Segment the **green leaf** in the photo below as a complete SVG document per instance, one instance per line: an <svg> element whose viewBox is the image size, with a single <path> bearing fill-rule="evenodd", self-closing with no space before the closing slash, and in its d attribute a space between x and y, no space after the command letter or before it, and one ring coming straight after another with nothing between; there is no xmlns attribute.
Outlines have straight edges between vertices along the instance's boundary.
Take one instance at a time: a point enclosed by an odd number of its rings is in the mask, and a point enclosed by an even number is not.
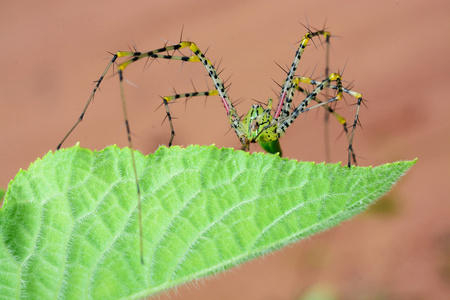
<svg viewBox="0 0 450 300"><path fill-rule="evenodd" d="M28 171L21 170L9 185L4 206L0 211L0 299L16 298L48 299L52 298L93 299L137 298L158 292L184 282L223 270L323 230L330 228L362 211L390 188L416 161L399 162L378 167L345 167L290 160L273 155L258 153L251 155L245 152L201 146L161 148L154 154L146 156L135 152L142 196L142 208L144 235L144 265L140 264L139 247L138 205L129 149L120 149L114 146L95 152L77 146L48 154L31 165Z"/></svg>

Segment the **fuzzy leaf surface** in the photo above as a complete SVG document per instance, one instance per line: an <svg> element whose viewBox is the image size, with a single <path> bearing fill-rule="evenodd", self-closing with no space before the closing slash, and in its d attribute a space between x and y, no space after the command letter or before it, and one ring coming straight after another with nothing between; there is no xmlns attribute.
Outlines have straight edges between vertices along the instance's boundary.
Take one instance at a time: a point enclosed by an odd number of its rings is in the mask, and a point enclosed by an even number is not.
<svg viewBox="0 0 450 300"><path fill-rule="evenodd" d="M336 225L362 211L387 191L416 161L405 161L374 167L342 167L337 164L319 164L290 160L273 155L258 153L254 154L209 146L199 146L162 148L147 157L135 151L142 201L144 265L140 263L137 191L129 150L112 146L97 152L77 146L46 155L32 164L28 171L21 170L10 184L0 214L0 299L30 298L35 299L127 299L143 297L191 280L221 271Z"/></svg>

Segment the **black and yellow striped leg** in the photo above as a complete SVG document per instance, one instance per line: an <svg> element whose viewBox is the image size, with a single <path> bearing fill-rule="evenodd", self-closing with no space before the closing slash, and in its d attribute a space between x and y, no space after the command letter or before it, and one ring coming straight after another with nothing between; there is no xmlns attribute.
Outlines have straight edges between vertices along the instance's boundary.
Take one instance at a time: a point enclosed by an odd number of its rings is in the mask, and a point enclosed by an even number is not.
<svg viewBox="0 0 450 300"><path fill-rule="evenodd" d="M183 41L178 44L161 48L159 49L147 52L132 52L120 51L115 54L119 57L132 57L119 64L118 68L123 70L128 66L133 63L144 58L158 58L191 62L201 62L205 67L214 84L216 90L221 99L226 111L230 125L234 130L244 146L247 142L244 130L238 114L227 94L224 86L218 74L213 65L204 55L194 42ZM190 56L178 56L166 54L159 54L162 52L167 52L175 50L180 50L188 47L194 55Z"/></svg>
<svg viewBox="0 0 450 300"><path fill-rule="evenodd" d="M302 39L298 48L295 55L294 60L288 73L287 77L282 86L282 90L280 94L280 99L274 114L274 118L282 118L287 117L290 113L294 92L294 88L295 74L297 70L300 60L305 49L309 42L313 37L320 36L324 36L326 40L327 46L329 48L329 39L331 35L329 32L322 30L314 32L309 31Z"/></svg>
<svg viewBox="0 0 450 300"><path fill-rule="evenodd" d="M173 122L173 119L170 112L169 106L169 102L177 99L184 98L190 98L200 96L213 96L218 95L218 94L217 90L209 90L211 91L201 92L194 92L188 93L176 94L169 96L162 97L166 112L166 117L169 123L171 134L170 139L168 144L169 148L172 144L175 134Z"/></svg>
<svg viewBox="0 0 450 300"><path fill-rule="evenodd" d="M326 101L319 100L314 96L313 100L320 104L331 114L335 117L342 126L346 135L348 143L348 151L349 155L348 160L348 166L350 166L352 160L355 165L357 165L356 156L353 149L353 141L359 116L359 110L363 99L361 94L357 92L351 90L342 86L341 79L339 74L335 73L335 77L337 84L333 85L328 82L324 81L320 82L306 77L297 77L294 83L295 89L305 94L307 97L304 101L308 99L312 95L314 95L317 89L310 94L307 92L297 84L301 82L315 86L320 86L327 87L331 89L336 90L338 94L338 98L337 100L341 99L341 95L345 93L357 99L357 107L354 121L351 127L352 128L351 133L348 130L348 125L346 119L335 112L335 110L329 105L327 103L337 101L333 98ZM302 105L309 104L303 101ZM305 110L299 113L307 111ZM322 90L320 88L319 92Z"/></svg>

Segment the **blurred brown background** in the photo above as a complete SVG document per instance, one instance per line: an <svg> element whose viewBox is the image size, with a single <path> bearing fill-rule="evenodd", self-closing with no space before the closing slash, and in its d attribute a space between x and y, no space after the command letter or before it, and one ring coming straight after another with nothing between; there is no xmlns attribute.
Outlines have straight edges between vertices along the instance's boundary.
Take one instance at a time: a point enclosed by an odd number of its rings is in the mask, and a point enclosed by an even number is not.
<svg viewBox="0 0 450 300"><path fill-rule="evenodd" d="M166 39L177 43L184 24L184 38L194 41L203 49L210 47L207 55L213 61L221 61L223 78L230 78L232 99L244 99L237 109L243 115L255 99L265 102L279 90L272 78L281 84L285 75L274 62L283 66L291 64L296 43L306 31L299 22L321 29L324 23L336 37L332 39L331 71L345 70L344 78L355 83L354 90L361 92L368 101L360 116L363 128L357 131L355 145L360 165L366 166L419 157L419 161L390 194L368 212L339 227L217 276L161 295L161 299L299 299L314 290L327 291L342 299L446 299L450 292L450 170L450 106L449 95L450 5L448 1L195 1L77 1L3 1L0 5L1 57L0 80L0 186L5 188L16 172L55 147L78 117L93 87L108 61L108 51L126 50L134 44L142 51L161 47ZM164 114L159 96L170 94L173 87L179 92L191 91L191 78L198 91L212 85L201 65L159 61L146 68L140 63L126 69L126 94L135 148L148 154L169 140L168 123L161 124ZM230 131L223 107L218 98L201 99L172 105L176 130L175 145L214 144L220 147L240 147L236 135ZM111 144L126 145L117 76L108 76L84 120L66 143L66 148L79 141L84 148L99 149ZM302 160L324 161L323 114L318 110L298 119L281 140L285 156ZM323 50L317 42L317 48L308 47L300 64L299 74L319 76L322 72ZM332 161L346 161L345 139L335 121L330 120L330 137ZM354 112L342 102L339 112L348 117ZM349 105L354 100L346 96Z"/></svg>

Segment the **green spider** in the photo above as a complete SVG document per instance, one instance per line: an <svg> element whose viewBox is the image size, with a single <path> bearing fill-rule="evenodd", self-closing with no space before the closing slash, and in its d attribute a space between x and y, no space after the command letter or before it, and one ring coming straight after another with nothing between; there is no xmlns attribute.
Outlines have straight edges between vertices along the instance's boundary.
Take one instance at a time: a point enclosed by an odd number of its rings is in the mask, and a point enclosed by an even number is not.
<svg viewBox="0 0 450 300"><path fill-rule="evenodd" d="M363 99L361 94L343 87L341 75L337 73L330 73L323 81L318 81L305 77L299 77L295 75L302 55L308 43L313 37L320 36L324 37L328 46L331 34L323 29L315 32L310 31L302 37L295 55L294 60L287 74L287 78L282 85L278 104L272 116L272 108L273 100L269 99L266 108L258 104L252 105L248 113L241 119L229 97L222 81L213 65L200 50L195 43L188 41L182 41L177 44L146 52L119 51L115 53L97 82L79 118L57 147L59 149L67 138L82 120L94 96L110 67L114 64L118 64L118 72L121 90L121 97L129 147L131 151L133 169L137 188L140 232L141 261L143 264L143 253L141 203L141 196L131 138L131 132L128 120L123 85L123 71L131 64L144 58L176 60L188 62L202 62L214 84L214 89L203 92L186 93L163 97L163 101L171 130L171 135L168 145L171 146L175 133L168 103L179 98L187 98L199 96L219 96L225 108L229 123L239 139L244 150L249 150L250 144L258 142L264 150L270 153L277 153L282 154L279 139L299 115L317 107L322 106L342 124L348 140L348 164L350 168L352 160L356 165L356 158L353 148L353 139L358 122L359 110ZM355 117L349 133L346 120L332 109L331 103L341 100L344 92L357 99ZM316 98L326 88L336 90L336 95L325 102ZM291 108L294 95L297 91L305 94L304 100L295 108ZM300 83L311 85L313 90L309 92L299 86ZM181 50L188 47L193 54L189 56L182 55ZM170 55L171 51L179 51L181 55ZM117 58L126 58L122 63L116 63ZM309 107L311 101L318 103Z"/></svg>

